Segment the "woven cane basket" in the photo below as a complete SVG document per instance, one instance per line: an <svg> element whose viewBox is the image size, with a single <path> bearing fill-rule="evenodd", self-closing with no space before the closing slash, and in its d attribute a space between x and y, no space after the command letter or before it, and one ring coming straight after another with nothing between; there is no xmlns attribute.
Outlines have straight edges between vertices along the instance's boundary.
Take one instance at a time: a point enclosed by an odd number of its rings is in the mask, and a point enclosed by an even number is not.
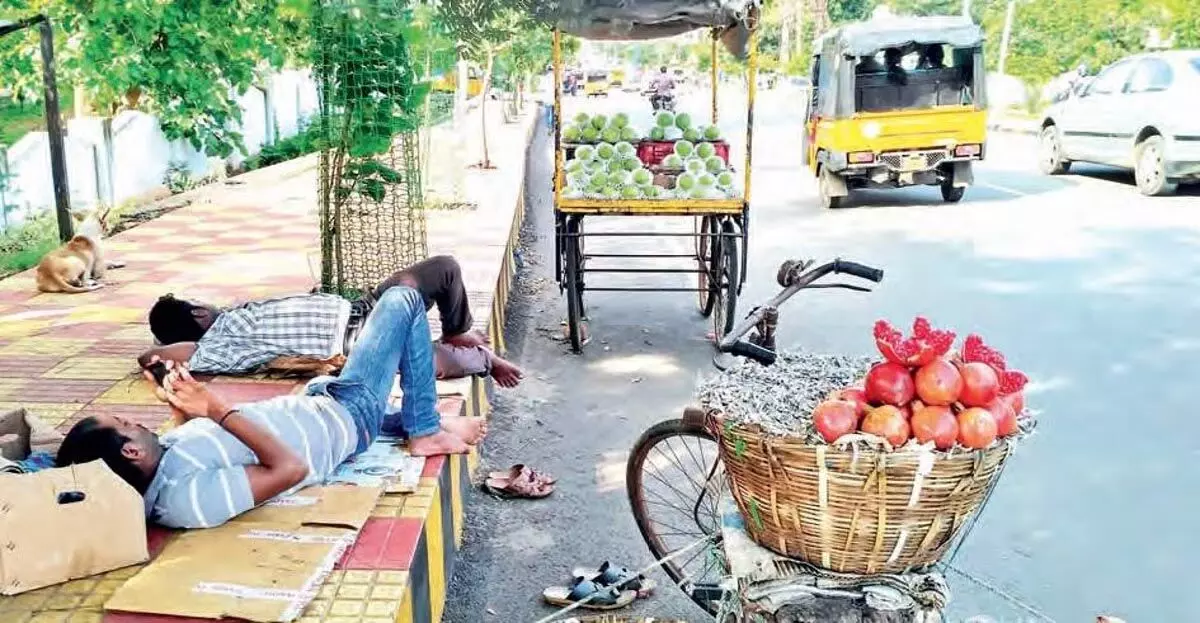
<svg viewBox="0 0 1200 623"><path fill-rule="evenodd" d="M755 426L732 424L721 430L721 454L734 498L745 519L747 532L757 543L777 553L838 572L861 574L896 573L927 567L939 561L957 535L983 501L1012 450L1012 441L1005 439L985 450L944 453L909 447L891 452L862 447L854 448L810 443L800 438L768 435Z"/></svg>

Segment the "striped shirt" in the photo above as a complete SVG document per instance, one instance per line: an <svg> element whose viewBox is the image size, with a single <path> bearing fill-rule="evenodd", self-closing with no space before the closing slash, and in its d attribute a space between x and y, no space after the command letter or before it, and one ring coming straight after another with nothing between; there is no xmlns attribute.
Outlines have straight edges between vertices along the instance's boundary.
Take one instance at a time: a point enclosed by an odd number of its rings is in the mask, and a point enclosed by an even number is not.
<svg viewBox="0 0 1200 623"><path fill-rule="evenodd" d="M201 528L217 526L255 506L245 467L259 462L252 450L210 419L192 419L162 436L161 441L165 448L155 475L144 495L145 511L150 520L170 528ZM328 396L289 395L238 406L240 413L274 435L303 459L309 468L307 478L282 496L304 487L324 482L338 465L355 453L362 435L349 413Z"/></svg>
<svg viewBox="0 0 1200 623"><path fill-rule="evenodd" d="M197 344L188 364L192 371L215 374L234 374L254 371L280 356L325 358L342 353L350 311L350 302L340 297L326 294L309 294L248 303L222 312Z"/></svg>

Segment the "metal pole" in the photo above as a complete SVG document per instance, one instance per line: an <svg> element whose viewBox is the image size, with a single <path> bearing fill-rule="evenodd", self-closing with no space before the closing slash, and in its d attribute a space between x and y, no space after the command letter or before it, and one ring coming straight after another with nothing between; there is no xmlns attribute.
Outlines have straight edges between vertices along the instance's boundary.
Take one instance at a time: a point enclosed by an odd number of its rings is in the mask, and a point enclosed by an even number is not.
<svg viewBox="0 0 1200 623"><path fill-rule="evenodd" d="M711 82L711 124L716 125L718 121L718 59L717 32L715 29L711 31L711 74L710 78Z"/></svg>
<svg viewBox="0 0 1200 623"><path fill-rule="evenodd" d="M747 107L746 147L745 158L744 185L744 203L749 206L751 190L751 174L753 139L754 108L757 80L757 62L758 58L757 43L757 21L750 33L748 44L749 49L747 64L748 68Z"/></svg>
<svg viewBox="0 0 1200 623"><path fill-rule="evenodd" d="M1015 0L1008 0L1000 48L998 64L998 74L1005 75L1006 62L1015 8Z"/></svg>
<svg viewBox="0 0 1200 623"><path fill-rule="evenodd" d="M53 188L55 197L57 221L61 240L66 241L73 237L73 226L70 211L70 199L64 151L64 142L55 72L52 25L47 17L42 15L39 23L43 72L45 112L50 156Z"/></svg>
<svg viewBox="0 0 1200 623"><path fill-rule="evenodd" d="M562 185L561 173L563 166L563 152L561 146L561 132L560 123L562 112L562 87L561 31L556 27L553 33L552 53L554 106L553 111L554 157L554 176L553 183L554 209L557 210L561 201Z"/></svg>

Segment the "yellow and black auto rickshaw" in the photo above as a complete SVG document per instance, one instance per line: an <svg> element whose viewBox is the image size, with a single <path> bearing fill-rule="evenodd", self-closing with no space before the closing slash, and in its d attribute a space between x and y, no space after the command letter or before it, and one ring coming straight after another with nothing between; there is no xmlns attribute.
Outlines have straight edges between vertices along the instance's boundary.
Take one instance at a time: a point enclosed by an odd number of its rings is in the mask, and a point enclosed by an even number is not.
<svg viewBox="0 0 1200 623"><path fill-rule="evenodd" d="M802 159L817 178L822 206L837 209L855 189L937 185L946 202L957 202L973 182L972 163L984 158L986 141L985 80L982 30L966 17L938 16L877 19L839 27L819 37L814 47L811 96L806 117Z"/></svg>
<svg viewBox="0 0 1200 623"><path fill-rule="evenodd" d="M607 96L610 85L609 71L603 70L589 70L585 73L584 92L585 96Z"/></svg>

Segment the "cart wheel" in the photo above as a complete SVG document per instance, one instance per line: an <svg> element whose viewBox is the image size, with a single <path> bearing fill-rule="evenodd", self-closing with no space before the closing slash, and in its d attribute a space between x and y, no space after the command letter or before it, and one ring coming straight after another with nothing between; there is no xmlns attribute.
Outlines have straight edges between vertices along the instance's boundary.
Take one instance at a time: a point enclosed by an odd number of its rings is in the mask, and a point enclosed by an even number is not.
<svg viewBox="0 0 1200 623"><path fill-rule="evenodd" d="M710 278L713 270L712 257L717 256L716 251L719 245L718 235L719 229L717 217L713 216L706 216L697 222L698 234L696 238L698 273L698 303L701 316L706 318L711 315L717 298L717 292L710 286L714 281Z"/></svg>
<svg viewBox="0 0 1200 623"><path fill-rule="evenodd" d="M580 223L578 217L568 219L566 228L567 236L564 241L565 249L565 263L564 270L565 274L568 314L568 336L572 351L581 354L583 345L586 341L586 329L584 325L582 296L583 284L581 242L578 236L580 232Z"/></svg>
<svg viewBox="0 0 1200 623"><path fill-rule="evenodd" d="M717 534L719 539L720 521L719 503L728 488L716 440L703 426L675 419L658 423L645 432L634 446L627 464L627 491L635 521L654 558L661 559L693 543L702 537ZM720 604L692 593L688 584L717 584L724 575L719 546L701 546L662 565L668 576L702 608L715 615Z"/></svg>
<svg viewBox="0 0 1200 623"><path fill-rule="evenodd" d="M717 342L732 330L736 320L736 311L740 266L740 256L738 252L739 235L732 220L727 218L722 225L722 235L713 238L719 241L719 246L713 249L712 262L716 266L711 273L714 277L719 277L713 288L715 295L715 312L712 316L713 322L714 338Z"/></svg>

